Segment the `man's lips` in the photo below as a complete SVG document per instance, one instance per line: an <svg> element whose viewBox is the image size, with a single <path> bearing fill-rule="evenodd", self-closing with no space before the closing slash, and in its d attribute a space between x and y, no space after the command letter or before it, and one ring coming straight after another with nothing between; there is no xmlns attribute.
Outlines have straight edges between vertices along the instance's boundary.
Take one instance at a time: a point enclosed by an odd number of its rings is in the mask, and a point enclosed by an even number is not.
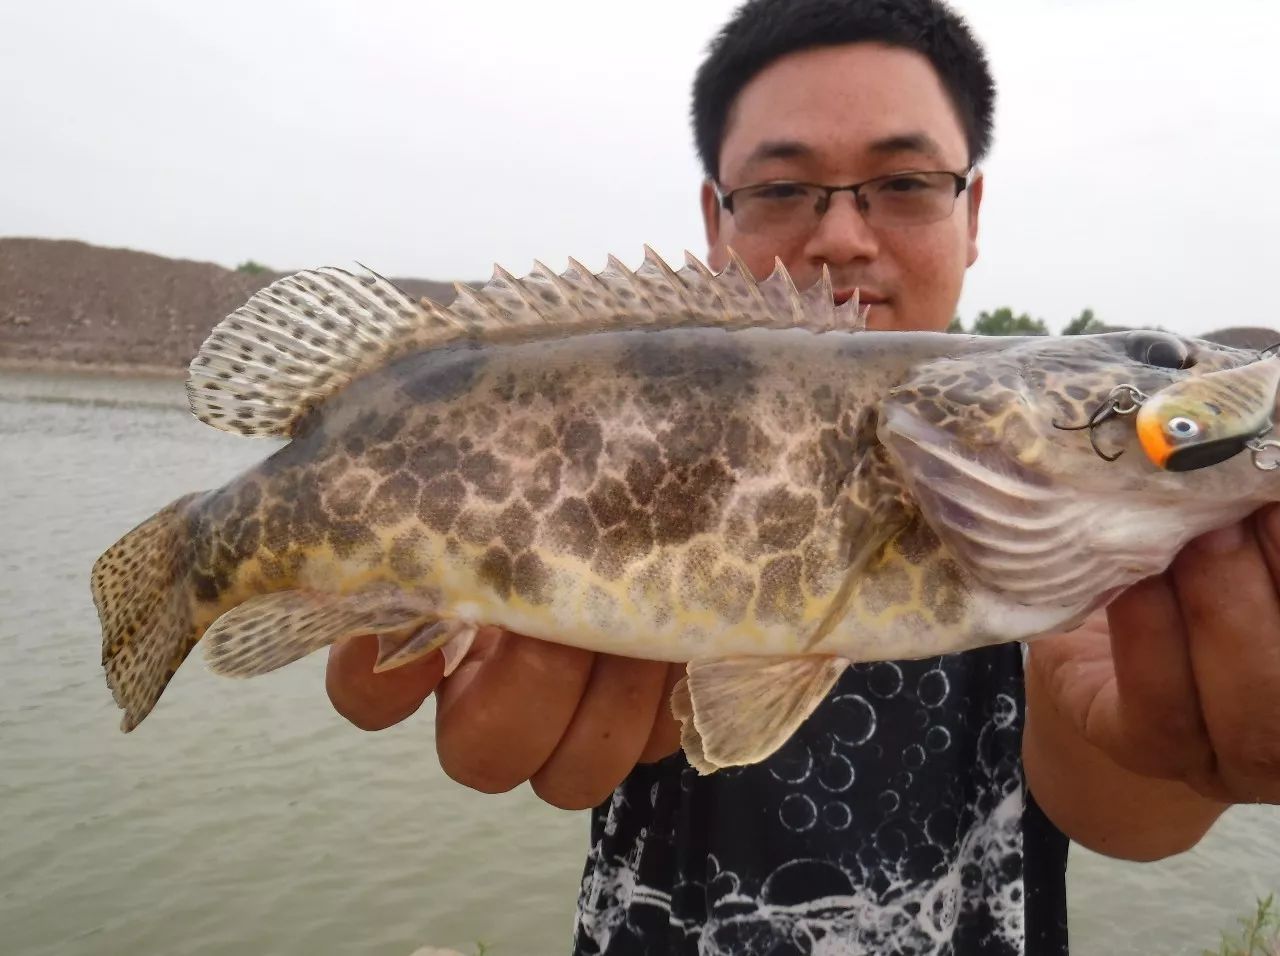
<svg viewBox="0 0 1280 956"><path fill-rule="evenodd" d="M835 302L838 306L850 300L856 292L859 298L859 305L864 307L871 305L884 305L889 300L883 296L863 290L849 288L834 290L833 297Z"/></svg>

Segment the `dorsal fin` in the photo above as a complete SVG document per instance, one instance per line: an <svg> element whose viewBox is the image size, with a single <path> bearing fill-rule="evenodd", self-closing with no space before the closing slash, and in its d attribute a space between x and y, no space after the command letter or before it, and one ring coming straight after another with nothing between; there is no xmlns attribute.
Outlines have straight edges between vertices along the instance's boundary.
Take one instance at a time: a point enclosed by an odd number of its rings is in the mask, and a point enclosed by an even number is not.
<svg viewBox="0 0 1280 956"><path fill-rule="evenodd" d="M566 271L558 275L540 263L522 280L496 265L490 281L480 290L457 284L457 298L447 307L411 298L378 274L358 275L331 266L278 279L215 327L190 365L187 390L192 411L200 420L224 430L253 435L289 436L304 413L359 375L407 353L465 342L502 343L564 337L598 331L706 326L733 329L755 327L853 331L863 326L856 301L835 306L829 275L800 294L779 259L770 278L758 283L739 257L730 250L730 265L717 276L688 252L685 267L674 271L648 246L643 264L634 272L610 255L606 269L596 275L572 258Z"/></svg>

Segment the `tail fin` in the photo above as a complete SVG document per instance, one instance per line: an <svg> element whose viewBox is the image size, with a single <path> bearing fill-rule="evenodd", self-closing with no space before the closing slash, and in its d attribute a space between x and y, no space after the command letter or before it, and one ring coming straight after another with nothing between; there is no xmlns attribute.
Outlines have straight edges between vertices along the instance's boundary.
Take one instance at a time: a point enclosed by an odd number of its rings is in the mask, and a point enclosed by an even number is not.
<svg viewBox="0 0 1280 956"><path fill-rule="evenodd" d="M127 733L137 726L153 708L171 678L199 639L193 624L189 537L185 517L188 503L197 495L188 495L174 502L121 538L94 563L90 584L103 631L102 660L109 686L117 704L125 713L120 728Z"/></svg>

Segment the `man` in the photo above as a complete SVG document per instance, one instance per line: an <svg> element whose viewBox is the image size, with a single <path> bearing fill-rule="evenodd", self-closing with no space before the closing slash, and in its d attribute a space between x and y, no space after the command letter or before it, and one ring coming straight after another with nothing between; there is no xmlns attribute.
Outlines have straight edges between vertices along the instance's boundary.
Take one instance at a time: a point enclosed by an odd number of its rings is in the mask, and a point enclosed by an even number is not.
<svg viewBox="0 0 1280 956"><path fill-rule="evenodd" d="M1167 574L1130 588L1101 616L1071 634L1042 638L1028 652L1012 644L922 661L876 663L849 668L825 703L780 752L762 764L698 778L685 764L666 699L680 669L490 633L448 681L438 656L374 677L375 643L360 640L333 649L327 687L336 709L362 728L377 729L403 720L436 691L438 756L450 776L481 791L505 791L527 780L544 800L567 809L596 806L577 929L579 953L1049 953L1066 951L1065 837L1121 859L1154 859L1192 847L1232 801L1280 801L1280 599L1280 523L1272 510L1190 545ZM711 265L723 268L730 247L761 277L779 255L801 286L829 268L839 297L859 288L875 329L944 329L954 312L965 271L975 259L984 178L973 171L989 146L994 89L983 54L960 19L935 0L748 0L719 35L695 81L693 122L707 177L701 193ZM898 223L875 202L887 189L941 189L930 221Z"/></svg>

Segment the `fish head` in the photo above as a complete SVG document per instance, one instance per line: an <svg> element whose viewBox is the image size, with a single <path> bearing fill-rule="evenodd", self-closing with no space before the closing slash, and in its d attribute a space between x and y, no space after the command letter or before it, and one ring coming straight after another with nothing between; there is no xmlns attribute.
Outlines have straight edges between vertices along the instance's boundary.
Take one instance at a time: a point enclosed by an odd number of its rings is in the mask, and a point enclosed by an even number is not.
<svg viewBox="0 0 1280 956"><path fill-rule="evenodd" d="M1136 426L1142 408L1170 389L1192 402L1213 384L1215 395L1252 365L1273 361L1260 353L1158 331L1141 330L1080 336L1026 338L974 348L958 347L945 357L918 364L882 403L878 432L924 516L950 548L989 587L1025 593L1029 602L1085 603L1116 587L1164 569L1179 547L1196 534L1231 523L1268 500L1280 500L1280 474L1260 471L1249 454L1222 455L1207 466L1177 470L1159 465ZM1255 376L1271 383L1239 398L1229 430L1271 415L1279 375Z"/></svg>
<svg viewBox="0 0 1280 956"><path fill-rule="evenodd" d="M1239 468L1222 469L1180 478L1164 473L1145 448L1137 426L1140 411L1150 403L1162 409L1162 422L1174 408L1198 401L1197 383L1222 380L1215 373L1251 366L1265 358L1260 353L1158 331L1140 330L1078 336L1022 338L1003 348L957 355L917 366L910 379L892 390L884 408L885 428L891 447L906 451L907 444L942 445L976 461L1031 482L1083 489L1205 490L1229 487L1239 476ZM1269 375L1270 391L1256 390L1232 420L1256 420L1264 403L1268 414L1274 403L1277 378ZM1154 400L1168 393L1179 393L1181 405Z"/></svg>

